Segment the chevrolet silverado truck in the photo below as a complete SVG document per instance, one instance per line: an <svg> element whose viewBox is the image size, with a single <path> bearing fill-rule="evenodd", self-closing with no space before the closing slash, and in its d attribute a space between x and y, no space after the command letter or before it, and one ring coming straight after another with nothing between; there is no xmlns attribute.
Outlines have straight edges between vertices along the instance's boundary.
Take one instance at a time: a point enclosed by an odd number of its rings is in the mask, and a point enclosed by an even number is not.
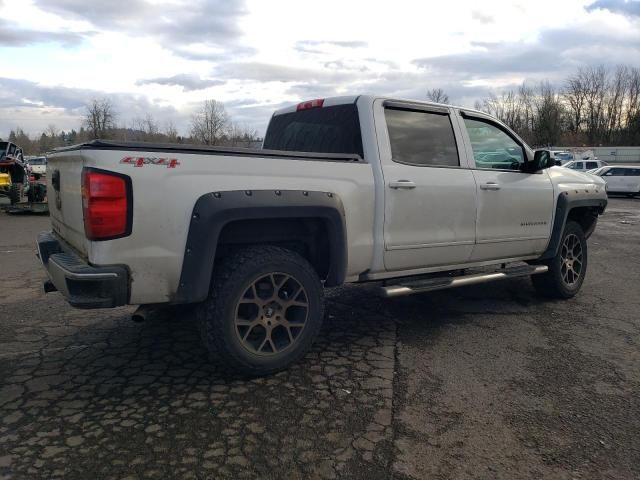
<svg viewBox="0 0 640 480"><path fill-rule="evenodd" d="M73 307L104 308L126 305L192 305L188 310L198 319L205 345L234 368L253 375L266 374L286 367L307 352L323 321L323 289L349 283L371 283L382 296L391 297L529 275L536 290L549 297L568 298L578 293L587 271L587 242L608 202L602 179L556 166L547 151L533 151L510 128L485 113L461 107L364 95L313 100L276 111L269 122L262 149L96 141L61 149L49 157L49 186L52 229L37 236L38 254L49 275L44 291L59 290Z"/></svg>

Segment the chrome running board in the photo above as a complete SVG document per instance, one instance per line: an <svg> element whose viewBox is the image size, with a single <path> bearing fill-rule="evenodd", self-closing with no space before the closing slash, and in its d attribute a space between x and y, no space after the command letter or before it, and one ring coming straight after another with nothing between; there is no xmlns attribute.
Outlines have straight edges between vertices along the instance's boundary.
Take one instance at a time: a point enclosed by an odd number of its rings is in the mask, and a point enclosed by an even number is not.
<svg viewBox="0 0 640 480"><path fill-rule="evenodd" d="M548 272L548 267L545 265L522 265L524 266L507 267L493 272L467 275L453 277L449 276L445 277L438 277L420 280L410 281L406 281L393 285L382 286L377 290L381 296L386 298L410 295L412 294L478 284L504 279L526 276Z"/></svg>

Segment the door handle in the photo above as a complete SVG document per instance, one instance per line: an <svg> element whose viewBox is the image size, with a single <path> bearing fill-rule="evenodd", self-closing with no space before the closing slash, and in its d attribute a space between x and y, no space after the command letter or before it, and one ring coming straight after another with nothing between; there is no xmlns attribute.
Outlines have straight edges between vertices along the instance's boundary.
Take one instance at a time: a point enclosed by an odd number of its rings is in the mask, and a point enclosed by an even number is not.
<svg viewBox="0 0 640 480"><path fill-rule="evenodd" d="M494 190L492 191L500 190L500 185L494 182L486 182L488 183L482 184L480 185L480 189L485 190Z"/></svg>
<svg viewBox="0 0 640 480"><path fill-rule="evenodd" d="M416 188L416 184L412 181L406 180L400 180L396 181L392 181L389 183L389 187L395 189L412 189Z"/></svg>

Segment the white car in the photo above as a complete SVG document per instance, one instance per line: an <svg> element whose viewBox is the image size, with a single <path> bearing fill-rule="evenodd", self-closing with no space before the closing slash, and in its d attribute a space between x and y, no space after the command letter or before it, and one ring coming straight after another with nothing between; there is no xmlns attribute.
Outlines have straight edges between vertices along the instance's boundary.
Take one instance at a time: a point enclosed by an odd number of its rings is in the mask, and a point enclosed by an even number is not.
<svg viewBox="0 0 640 480"><path fill-rule="evenodd" d="M561 165L565 168L569 168L573 170L583 171L584 172L602 167L609 165L605 162L597 159L591 160L574 160Z"/></svg>
<svg viewBox="0 0 640 480"><path fill-rule="evenodd" d="M611 166L605 167L595 170L592 174L600 177L605 180L608 193L622 193L632 196L640 195L640 166L628 165L622 166Z"/></svg>
<svg viewBox="0 0 640 480"><path fill-rule="evenodd" d="M47 158L43 156L39 157L33 157L28 160L28 164L30 168L31 173L42 176L46 175L47 162Z"/></svg>
<svg viewBox="0 0 640 480"><path fill-rule="evenodd" d="M192 304L206 346L230 366L251 374L265 374L285 367L305 355L323 321L323 288L350 283L376 282L380 295L392 297L530 275L535 289L546 297L569 298L577 294L587 273L587 242L608 202L603 179L554 165L548 151L535 152L502 122L484 113L461 107L364 95L311 100L276 111L269 122L262 150L204 146L96 141L62 149L49 156L48 190L52 231L38 235L38 254L50 278L44 290L59 290L71 305L82 308L104 308L128 304L141 306L163 304Z"/></svg>

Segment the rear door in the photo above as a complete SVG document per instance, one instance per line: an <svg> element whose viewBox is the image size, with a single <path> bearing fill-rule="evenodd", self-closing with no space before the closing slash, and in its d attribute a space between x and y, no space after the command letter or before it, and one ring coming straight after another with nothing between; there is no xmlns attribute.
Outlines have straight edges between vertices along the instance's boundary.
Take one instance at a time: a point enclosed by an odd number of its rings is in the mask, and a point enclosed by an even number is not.
<svg viewBox="0 0 640 480"><path fill-rule="evenodd" d="M603 174L602 177L606 182L608 192L623 192L627 191L625 183L625 168L613 167Z"/></svg>
<svg viewBox="0 0 640 480"><path fill-rule="evenodd" d="M467 262L473 249L475 238L475 184L473 176L467 165L457 125L451 121L450 108L379 100L374 105L376 123L385 188L384 242L385 246L384 261L387 270L394 271L459 264Z"/></svg>
<svg viewBox="0 0 640 480"><path fill-rule="evenodd" d="M553 186L546 170L534 173L524 173L520 169L529 156L523 142L505 127L492 119L463 112L458 118L464 127L465 139L470 157L468 162L473 163L473 174L477 187L476 244L471 257L471 261L482 261L526 257L544 252L550 235L554 203Z"/></svg>

